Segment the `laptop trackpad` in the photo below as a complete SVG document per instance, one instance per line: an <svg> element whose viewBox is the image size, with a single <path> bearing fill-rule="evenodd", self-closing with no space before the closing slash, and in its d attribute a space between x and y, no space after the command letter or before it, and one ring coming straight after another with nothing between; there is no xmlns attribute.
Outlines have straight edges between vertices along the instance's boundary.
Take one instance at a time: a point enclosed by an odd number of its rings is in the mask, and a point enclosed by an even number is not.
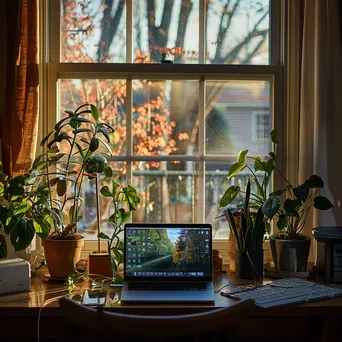
<svg viewBox="0 0 342 342"><path fill-rule="evenodd" d="M185 300L186 297L185 292L186 291L150 291L150 300L161 301L176 301Z"/></svg>

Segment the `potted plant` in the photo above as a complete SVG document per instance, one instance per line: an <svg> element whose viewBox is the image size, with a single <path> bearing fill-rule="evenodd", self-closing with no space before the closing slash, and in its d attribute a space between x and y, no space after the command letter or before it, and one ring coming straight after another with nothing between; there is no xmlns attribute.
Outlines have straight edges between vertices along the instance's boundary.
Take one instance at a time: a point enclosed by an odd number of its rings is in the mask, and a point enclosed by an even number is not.
<svg viewBox="0 0 342 342"><path fill-rule="evenodd" d="M252 176L248 177L251 182L250 205L248 206L258 212L267 198L269 184L273 173L276 169L277 161L277 146L278 144L275 129L270 134L273 145L273 151L269 153L269 159L265 160L257 156L248 156L248 150L241 150L238 155L237 160L229 169L228 174L228 180L246 170L247 168ZM244 198L246 194L242 189L240 185L231 185L225 192L221 198L220 205L221 212L215 218L225 217L229 223L229 220L227 209L229 208L234 217L234 222L237 227L240 223L240 210L243 206ZM236 255L236 250L235 241L232 230L230 230L228 245L228 250L230 261L230 269L235 273ZM265 221L265 239L267 239L271 230L270 222Z"/></svg>
<svg viewBox="0 0 342 342"><path fill-rule="evenodd" d="M0 219L2 234L0 234L0 258L5 258L8 254L8 247L6 243L5 235L8 236L10 243L16 252L26 249L30 244L36 233L41 237L46 237L51 226L51 219L49 207L49 193L46 185L41 184L39 177L35 175L21 175L14 177L10 177L3 172L2 164L0 161Z"/></svg>
<svg viewBox="0 0 342 342"><path fill-rule="evenodd" d="M47 190L48 198L48 206L43 212L50 216L49 222L43 229L45 234L41 234L46 260L51 278L64 279L73 269L73 264L78 262L84 241L83 237L77 230L77 223L84 217L81 215L82 185L84 177L96 177L98 173L112 174L112 170L107 164L105 156L112 155L108 144L110 140L110 133L115 132L111 126L101 120L97 108L93 105L84 104L74 111L64 111L68 115L61 119L47 135L42 140L40 145L46 150L33 161L31 173L39 178L40 186Z"/></svg>
<svg viewBox="0 0 342 342"><path fill-rule="evenodd" d="M240 279L261 279L263 272L263 245L265 230L265 222L261 207L256 211L250 206L251 202L251 183L249 179L247 183L243 208L234 214L228 207L226 207L228 219L234 238L236 249L236 277ZM237 216L239 220L239 224L236 223Z"/></svg>
<svg viewBox="0 0 342 342"><path fill-rule="evenodd" d="M319 195L318 189L324 189L324 182L318 175L311 175L305 182L295 187L284 178L287 183L285 187L275 191L269 194L269 198L265 201L262 207L262 211L267 218L271 220L277 218L277 226L280 231L270 237L270 241L273 259L276 269L281 271L296 272L306 271L311 241L311 237L301 234L305 224L307 216L312 208L320 210L327 210L333 207L331 203L326 197ZM283 194L286 198L282 204L280 199Z"/></svg>
<svg viewBox="0 0 342 342"><path fill-rule="evenodd" d="M120 267L123 263L123 243L121 240L121 235L123 231L123 226L130 218L131 212L136 210L137 206L140 202L140 199L135 188L129 185L125 186L122 186L114 180L112 180L112 190L107 186L103 186L100 190L101 195L112 200L113 206L113 211L108 220L113 230L111 237L99 231L98 235L98 239L104 239L107 243L107 254L100 253L100 246L97 252L90 253L89 258L89 272L113 277L112 278L112 282L116 284L122 283L123 279L119 274L120 272Z"/></svg>

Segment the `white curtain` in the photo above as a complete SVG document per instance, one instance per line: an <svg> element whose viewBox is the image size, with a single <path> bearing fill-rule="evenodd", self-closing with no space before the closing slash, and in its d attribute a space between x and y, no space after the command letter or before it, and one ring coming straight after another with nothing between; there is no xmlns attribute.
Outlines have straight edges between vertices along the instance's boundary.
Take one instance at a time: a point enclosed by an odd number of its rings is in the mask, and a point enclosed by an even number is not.
<svg viewBox="0 0 342 342"><path fill-rule="evenodd" d="M297 175L297 183L301 184L312 174L320 175L325 184L325 189L320 193L329 198L334 205L334 209L327 211L321 211L313 209L308 217L303 233L310 236L312 227L342 225L342 211L340 203L342 196L342 55L339 17L338 0L291 0L292 10L288 13L298 16L291 19L297 23L292 29L289 24L289 30L297 28L300 32L297 36L297 52L292 45L293 53L289 55L289 70L291 70L291 57L298 60L292 60L294 68L297 64L297 75L292 74L289 80L289 88L293 87L298 90L296 94L288 92L290 103L288 111L299 112L295 115L298 125L298 152L295 167ZM315 242L313 238L310 256L310 260L314 261L316 249ZM291 137L291 127L296 126L289 122L287 137ZM298 104L297 108L291 108L291 104ZM297 102L293 97L297 98Z"/></svg>

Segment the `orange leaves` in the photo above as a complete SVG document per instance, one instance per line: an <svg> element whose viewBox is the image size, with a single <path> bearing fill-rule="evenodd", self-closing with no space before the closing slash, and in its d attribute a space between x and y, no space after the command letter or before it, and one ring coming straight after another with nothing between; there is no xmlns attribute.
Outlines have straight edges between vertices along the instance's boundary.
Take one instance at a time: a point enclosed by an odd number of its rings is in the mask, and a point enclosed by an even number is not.
<svg viewBox="0 0 342 342"><path fill-rule="evenodd" d="M188 133L179 133L178 136L178 138L180 141L189 139L189 137Z"/></svg>

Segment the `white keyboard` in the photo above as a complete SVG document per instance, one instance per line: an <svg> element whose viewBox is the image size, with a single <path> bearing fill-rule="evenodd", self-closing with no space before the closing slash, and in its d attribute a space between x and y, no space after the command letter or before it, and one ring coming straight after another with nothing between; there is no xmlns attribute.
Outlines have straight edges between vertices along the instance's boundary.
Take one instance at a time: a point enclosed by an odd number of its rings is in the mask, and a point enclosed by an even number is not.
<svg viewBox="0 0 342 342"><path fill-rule="evenodd" d="M327 286L317 284L303 279L295 278L287 278L274 281L266 285L258 286L242 286L234 288L228 288L221 291L222 295L236 299L254 299L256 305L260 307L267 308L282 306L286 305L302 303L324 299L331 298L338 296L342 296L342 289L329 287Z"/></svg>

